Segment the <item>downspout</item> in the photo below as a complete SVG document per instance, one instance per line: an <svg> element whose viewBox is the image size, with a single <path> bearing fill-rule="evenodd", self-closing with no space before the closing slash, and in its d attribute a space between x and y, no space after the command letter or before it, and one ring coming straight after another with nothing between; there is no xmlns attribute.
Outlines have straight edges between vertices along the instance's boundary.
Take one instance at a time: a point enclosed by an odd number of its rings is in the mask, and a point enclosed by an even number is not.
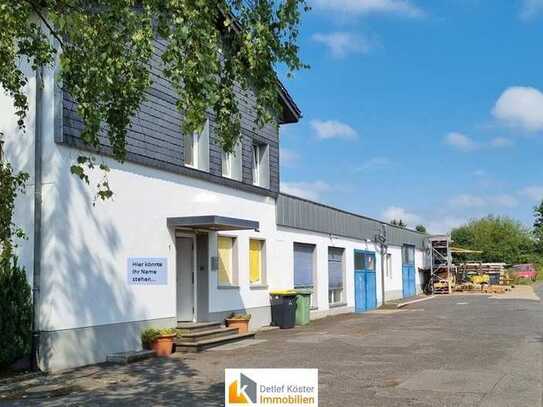
<svg viewBox="0 0 543 407"><path fill-rule="evenodd" d="M40 323L39 319L40 311L41 256L42 214L42 130L43 108L42 104L43 94L43 68L39 68L36 73L36 88L35 101L36 105L35 116L35 148L34 152L35 156L34 179L34 220L33 259L32 298L33 304L32 327L31 362L32 370L37 370L39 366Z"/></svg>
<svg viewBox="0 0 543 407"><path fill-rule="evenodd" d="M381 233L376 236L378 243L380 243L381 263L381 283L382 301L382 305L384 305L386 301L385 294L385 264L387 251L388 247L386 246L387 236L386 229L386 225L382 223L382 229Z"/></svg>

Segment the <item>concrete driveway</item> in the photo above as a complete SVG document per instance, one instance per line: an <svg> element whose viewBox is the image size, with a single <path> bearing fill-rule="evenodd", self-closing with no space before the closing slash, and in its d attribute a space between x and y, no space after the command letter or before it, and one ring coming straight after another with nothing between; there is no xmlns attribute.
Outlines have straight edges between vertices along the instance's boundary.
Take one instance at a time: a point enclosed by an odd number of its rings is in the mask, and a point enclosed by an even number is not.
<svg viewBox="0 0 543 407"><path fill-rule="evenodd" d="M476 295L458 295L439 297L397 311L383 310L360 315L345 315L312 322L311 326L285 331L274 330L257 335L257 339L239 346L228 345L220 349L189 355L178 354L168 359L153 359L126 366L95 366L0 388L0 404L58 406L81 405L156 405L211 406L223 405L223 387L224 367L246 367L319 368L320 406L542 406L543 307L537 296L510 296L504 298ZM543 287L535 289L541 295Z"/></svg>

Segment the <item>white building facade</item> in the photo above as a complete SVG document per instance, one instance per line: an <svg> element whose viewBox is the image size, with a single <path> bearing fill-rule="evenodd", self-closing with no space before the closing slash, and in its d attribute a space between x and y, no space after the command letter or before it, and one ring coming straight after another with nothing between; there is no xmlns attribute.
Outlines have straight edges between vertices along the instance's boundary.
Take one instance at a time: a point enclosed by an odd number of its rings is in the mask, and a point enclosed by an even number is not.
<svg viewBox="0 0 543 407"><path fill-rule="evenodd" d="M223 154L217 144L212 114L202 134L183 136L180 130L181 117L175 108L175 93L164 83L154 84L128 135L128 159L123 165L109 158L107 138L102 138L104 148L94 155L111 168L108 178L115 195L109 202L95 201L93 188L103 175L92 172L89 187L70 174L70 167L79 155L90 153L78 137L82 127L72 100L60 90L52 68L44 70L42 86L36 86L36 77L30 71L27 89L31 106L24 134L18 128L9 96L0 95L0 129L4 134L3 150L8 160L31 176L26 193L18 198L15 221L25 229L29 238L19 246L19 256L35 289L39 288L39 357L41 369L51 371L105 361L109 353L141 349L140 334L145 327L175 327L178 321L220 321L233 311L251 313L251 330L270 324L270 290L307 287L312 290L312 319L344 312L364 312L386 301L421 292L425 235L309 201L279 193L279 124L295 123L301 114L284 89L280 90L284 111L277 124L254 130L254 100L240 96L243 118L242 142L234 155Z"/></svg>

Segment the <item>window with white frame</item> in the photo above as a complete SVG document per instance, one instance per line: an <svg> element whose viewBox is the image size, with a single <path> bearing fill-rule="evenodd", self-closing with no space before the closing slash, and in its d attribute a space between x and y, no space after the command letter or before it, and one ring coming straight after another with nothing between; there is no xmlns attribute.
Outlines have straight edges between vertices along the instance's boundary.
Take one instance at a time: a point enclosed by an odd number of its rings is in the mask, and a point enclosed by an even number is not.
<svg viewBox="0 0 543 407"><path fill-rule="evenodd" d="M260 143L256 143L252 145L252 166L253 184L261 187L268 188L269 186L269 148L267 144Z"/></svg>
<svg viewBox="0 0 543 407"><path fill-rule="evenodd" d="M299 289L308 289L312 291L311 298L311 308L317 308L317 297L315 279L315 252L316 246L311 244L294 243L294 288Z"/></svg>
<svg viewBox="0 0 543 407"><path fill-rule="evenodd" d="M236 237L224 236L218 236L218 286L235 286L238 284L237 249Z"/></svg>
<svg viewBox="0 0 543 407"><path fill-rule="evenodd" d="M329 291L329 304L339 304L344 303L344 248L328 247L328 269Z"/></svg>
<svg viewBox="0 0 543 407"><path fill-rule="evenodd" d="M222 176L233 179L240 181L242 180L242 145L240 140L232 152L222 152Z"/></svg>
<svg viewBox="0 0 543 407"><path fill-rule="evenodd" d="M389 253L388 252L385 256L385 274L387 278L391 279L393 278L392 271L392 255Z"/></svg>
<svg viewBox="0 0 543 407"><path fill-rule="evenodd" d="M184 134L184 161L185 165L194 168L205 171L209 171L209 120L207 120L201 132L195 132L191 134Z"/></svg>

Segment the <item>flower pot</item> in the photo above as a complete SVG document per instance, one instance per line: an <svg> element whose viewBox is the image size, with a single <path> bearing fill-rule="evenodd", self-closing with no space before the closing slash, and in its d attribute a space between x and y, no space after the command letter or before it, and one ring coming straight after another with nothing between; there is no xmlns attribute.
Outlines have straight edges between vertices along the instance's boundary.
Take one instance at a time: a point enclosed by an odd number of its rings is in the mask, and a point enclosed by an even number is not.
<svg viewBox="0 0 543 407"><path fill-rule="evenodd" d="M170 356L173 351L173 344L176 334L172 334L170 335L162 335L152 342L151 349L155 352L157 356L161 357Z"/></svg>
<svg viewBox="0 0 543 407"><path fill-rule="evenodd" d="M226 321L226 325L229 327L234 328L238 328L238 333L242 334L243 333L248 333L248 329L249 321L248 319L237 319L227 318Z"/></svg>

